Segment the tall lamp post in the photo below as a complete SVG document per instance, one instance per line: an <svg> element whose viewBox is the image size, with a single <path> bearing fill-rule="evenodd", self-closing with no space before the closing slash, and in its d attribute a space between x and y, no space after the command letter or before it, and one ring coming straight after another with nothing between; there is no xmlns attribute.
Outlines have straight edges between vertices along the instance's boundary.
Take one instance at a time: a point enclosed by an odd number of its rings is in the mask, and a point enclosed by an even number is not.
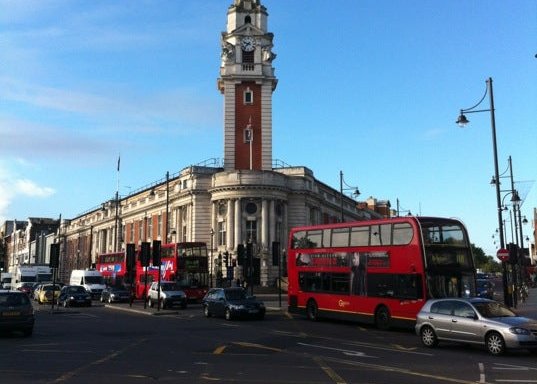
<svg viewBox="0 0 537 384"><path fill-rule="evenodd" d="M214 233L215 233L213 228L211 228L210 231L210 274L209 272L210 286L212 289L213 285L213 269L214 265L213 254L213 241Z"/></svg>
<svg viewBox="0 0 537 384"><path fill-rule="evenodd" d="M493 92L493 82L490 76L486 81L486 87L484 95L477 104L469 108L461 109L456 123L462 127L466 126L469 122L465 115L469 113L490 112L491 119L492 139L493 148L494 170L497 207L498 224L499 232L500 248L505 250L505 243L503 226L502 211L500 185L500 178L498 164L498 156L496 132L495 115ZM503 281L504 301L507 305L510 302L507 281L507 269L506 262L502 260ZM488 95L489 95L489 109L477 109Z"/></svg>
<svg viewBox="0 0 537 384"><path fill-rule="evenodd" d="M340 214L341 222L345 221L344 220L344 211L343 207L344 197L344 191L347 191L352 190L354 196L359 196L360 194L358 187L353 187L349 185L344 181L343 173L344 172L340 171Z"/></svg>

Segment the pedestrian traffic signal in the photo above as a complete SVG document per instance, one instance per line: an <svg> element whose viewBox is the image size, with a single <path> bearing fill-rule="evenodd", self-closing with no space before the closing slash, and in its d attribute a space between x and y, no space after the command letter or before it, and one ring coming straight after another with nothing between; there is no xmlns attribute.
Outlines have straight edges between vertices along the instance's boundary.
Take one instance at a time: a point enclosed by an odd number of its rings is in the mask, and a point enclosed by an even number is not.
<svg viewBox="0 0 537 384"><path fill-rule="evenodd" d="M148 242L143 242L141 243L140 262L143 267L147 267L149 266L150 258L150 243Z"/></svg>
<svg viewBox="0 0 537 384"><path fill-rule="evenodd" d="M245 254L245 248L243 244L238 244L237 249L237 264L241 266L244 264Z"/></svg>
<svg viewBox="0 0 537 384"><path fill-rule="evenodd" d="M272 243L272 265L275 266L279 265L280 251L279 253L280 243L275 241L273 242Z"/></svg>
<svg viewBox="0 0 537 384"><path fill-rule="evenodd" d="M161 264L161 241L159 240L155 240L153 241L152 260L153 260L152 265L155 266L160 266Z"/></svg>
<svg viewBox="0 0 537 384"><path fill-rule="evenodd" d="M509 263L512 264L517 264L519 259L518 254L519 250L518 245L517 245L513 243L509 243L507 246L507 248L509 251Z"/></svg>
<svg viewBox="0 0 537 384"><path fill-rule="evenodd" d="M135 244L133 243L128 243L126 246L126 267L128 272L129 272L135 269Z"/></svg>
<svg viewBox="0 0 537 384"><path fill-rule="evenodd" d="M53 243L51 244L50 245L50 256L49 267L52 268L58 268L59 266L60 247L60 243Z"/></svg>

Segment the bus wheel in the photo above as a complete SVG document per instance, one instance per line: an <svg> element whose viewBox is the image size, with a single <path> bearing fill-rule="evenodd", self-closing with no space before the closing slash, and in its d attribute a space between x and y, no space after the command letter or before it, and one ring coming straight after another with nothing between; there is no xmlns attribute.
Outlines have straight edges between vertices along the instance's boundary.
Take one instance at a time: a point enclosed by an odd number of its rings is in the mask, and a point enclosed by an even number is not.
<svg viewBox="0 0 537 384"><path fill-rule="evenodd" d="M307 304L307 308L306 309L307 313L307 317L309 320L316 321L318 318L318 307L315 301L316 300L310 299Z"/></svg>
<svg viewBox="0 0 537 384"><path fill-rule="evenodd" d="M390 328L390 316L389 309L384 306L380 306L377 310L375 314L375 324L377 328L384 330L386 330Z"/></svg>

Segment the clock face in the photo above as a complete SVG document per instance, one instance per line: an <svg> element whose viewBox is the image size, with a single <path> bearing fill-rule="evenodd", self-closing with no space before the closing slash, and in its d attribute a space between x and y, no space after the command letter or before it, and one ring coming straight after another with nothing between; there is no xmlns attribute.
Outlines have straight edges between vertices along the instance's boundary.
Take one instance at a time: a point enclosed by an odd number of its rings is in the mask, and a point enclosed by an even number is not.
<svg viewBox="0 0 537 384"><path fill-rule="evenodd" d="M244 51L249 52L253 51L255 48L255 40L253 37L249 36L245 37L241 40L241 46Z"/></svg>

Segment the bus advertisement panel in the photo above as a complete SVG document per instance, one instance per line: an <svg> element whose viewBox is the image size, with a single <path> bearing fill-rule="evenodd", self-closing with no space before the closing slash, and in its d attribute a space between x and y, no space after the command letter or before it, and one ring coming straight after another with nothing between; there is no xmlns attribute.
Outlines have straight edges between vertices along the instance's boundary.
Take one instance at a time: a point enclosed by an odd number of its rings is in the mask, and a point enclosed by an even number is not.
<svg viewBox="0 0 537 384"><path fill-rule="evenodd" d="M111 286L121 286L127 284L126 278L127 277L125 251L109 253L100 254L97 258L96 269L103 277L106 285Z"/></svg>
<svg viewBox="0 0 537 384"><path fill-rule="evenodd" d="M418 312L428 298L449 297L466 297L475 295L475 267L467 232L462 222L452 219L429 217L401 217L370 221L339 223L295 228L290 231L288 255L288 300L289 312L306 314L308 318L314 320L321 316L363 321L384 329L394 325L413 326Z"/></svg>

